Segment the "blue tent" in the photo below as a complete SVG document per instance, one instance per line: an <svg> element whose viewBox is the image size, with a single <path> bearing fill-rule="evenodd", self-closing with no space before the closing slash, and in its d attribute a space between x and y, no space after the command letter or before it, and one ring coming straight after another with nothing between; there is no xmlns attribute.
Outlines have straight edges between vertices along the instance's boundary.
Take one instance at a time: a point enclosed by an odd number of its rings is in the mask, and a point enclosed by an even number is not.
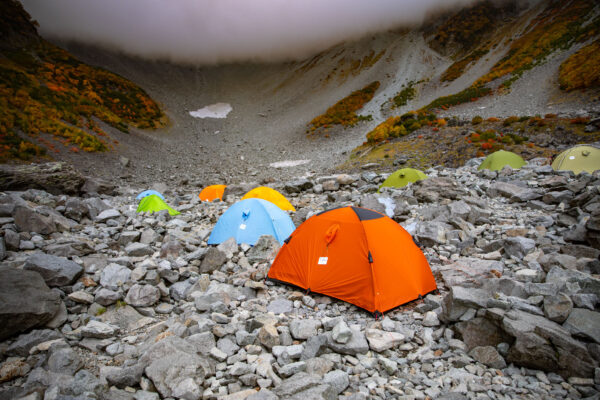
<svg viewBox="0 0 600 400"><path fill-rule="evenodd" d="M155 195L159 197L163 200L165 200L164 196L162 194L155 190L146 190L137 195L136 200L139 200L143 198L151 195Z"/></svg>
<svg viewBox="0 0 600 400"><path fill-rule="evenodd" d="M282 245L284 240L288 238L295 229L295 226L290 217L277 206L263 199L249 198L238 202L229 207L217 222L208 240L208 244L219 244L225 241L231 237L235 238L238 244L245 243L253 246L261 235L273 235Z"/></svg>

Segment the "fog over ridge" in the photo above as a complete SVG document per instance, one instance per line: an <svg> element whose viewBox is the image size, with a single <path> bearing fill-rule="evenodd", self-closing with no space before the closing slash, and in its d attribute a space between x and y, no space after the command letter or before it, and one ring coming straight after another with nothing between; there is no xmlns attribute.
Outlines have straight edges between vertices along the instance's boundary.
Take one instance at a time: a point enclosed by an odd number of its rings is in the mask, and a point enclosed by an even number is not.
<svg viewBox="0 0 600 400"><path fill-rule="evenodd" d="M402 27L411 27L421 24L429 14L436 11L453 10L472 4L475 0L221 0L21 0L25 8L40 25L39 31L43 36L98 45L141 57L197 64L243 61L279 61L303 58L345 40L357 39L366 34Z"/></svg>

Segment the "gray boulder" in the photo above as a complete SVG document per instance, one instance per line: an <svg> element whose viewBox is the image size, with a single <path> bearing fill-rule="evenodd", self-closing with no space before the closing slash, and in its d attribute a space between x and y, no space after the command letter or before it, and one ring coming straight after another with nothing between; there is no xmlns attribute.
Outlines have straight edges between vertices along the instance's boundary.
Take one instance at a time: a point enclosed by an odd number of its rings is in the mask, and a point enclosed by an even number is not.
<svg viewBox="0 0 600 400"><path fill-rule="evenodd" d="M65 258L42 253L37 253L27 258L24 269L38 272L42 277L48 286L64 286L72 284L83 272L83 267L76 263Z"/></svg>
<svg viewBox="0 0 600 400"><path fill-rule="evenodd" d="M128 268L119 264L112 263L108 265L102 270L100 280L100 284L105 288L115 291L125 284L130 278L131 274L131 270Z"/></svg>
<svg viewBox="0 0 600 400"><path fill-rule="evenodd" d="M506 367L506 363L502 356L498 352L494 347L490 346L480 346L472 349L469 353L470 356L474 358L474 359L491 368L502 369Z"/></svg>
<svg viewBox="0 0 600 400"><path fill-rule="evenodd" d="M210 247L204 256L200 269L201 273L207 273L209 274L218 269L224 264L227 260L226 254L215 247Z"/></svg>
<svg viewBox="0 0 600 400"><path fill-rule="evenodd" d="M9 267L0 267L0 340L4 340L15 334L37 326L41 326L48 322L58 313L62 302L58 293L49 289L42 278L37 272L31 271L19 270Z"/></svg>
<svg viewBox="0 0 600 400"><path fill-rule="evenodd" d="M327 344L329 348L335 352L343 354L351 355L362 354L366 353L369 349L369 344L366 339L365 335L361 332L357 330L352 329L352 337L348 342L344 343L337 343L333 338L332 332L327 332Z"/></svg>
<svg viewBox="0 0 600 400"><path fill-rule="evenodd" d="M546 283L554 283L560 291L570 292L567 288L567 284L577 284L581 293L590 293L595 294L600 293L600 280L580 271L563 269L557 266L555 266L549 271L546 277Z"/></svg>
<svg viewBox="0 0 600 400"><path fill-rule="evenodd" d="M484 308L487 306L488 300L491 296L486 290L482 289L460 287L459 285L454 287L451 287L449 293L443 298L442 305L443 312L442 317L448 321L458 321L461 316L469 309L475 309Z"/></svg>
<svg viewBox="0 0 600 400"><path fill-rule="evenodd" d="M97 215L93 218L98 222L105 222L110 219L115 219L120 218L121 214L118 210L114 209L107 209L102 211Z"/></svg>
<svg viewBox="0 0 600 400"><path fill-rule="evenodd" d="M340 370L335 370L327 373L323 378L323 383L327 384L333 387L334 391L338 394L342 392L348 387L349 383L349 377L347 372Z"/></svg>
<svg viewBox="0 0 600 400"><path fill-rule="evenodd" d="M91 197L93 198L88 198L83 201L88 210L88 213L93 220L102 212L111 209L109 205L100 199L96 197Z"/></svg>
<svg viewBox="0 0 600 400"><path fill-rule="evenodd" d="M249 250L247 254L248 262L252 264L256 262L265 262L274 259L281 246L277 240L273 236L269 235L262 235L258 240L254 246Z"/></svg>
<svg viewBox="0 0 600 400"><path fill-rule="evenodd" d="M549 319L555 322L559 323L563 323L569 316L573 308L573 303L569 296L564 293L559 293L555 296L546 296L544 299L544 315Z"/></svg>
<svg viewBox="0 0 600 400"><path fill-rule="evenodd" d="M311 375L304 372L300 372L285 380L273 390L276 395L283 399L299 398L308 399L336 399L337 395L333 389L328 385L322 385L329 388L330 394L324 397L323 396L319 397L316 393L308 392L309 390L314 389L321 385L323 379L317 375Z"/></svg>
<svg viewBox="0 0 600 400"><path fill-rule="evenodd" d="M125 298L126 303L135 307L148 307L153 305L159 300L161 295L160 290L156 287L150 285L146 285L134 284L129 290Z"/></svg>
<svg viewBox="0 0 600 400"><path fill-rule="evenodd" d="M517 310L512 310L505 314L501 322L503 329L515 339L506 357L507 362L512 362L518 365L541 370L556 372L564 377L576 376L581 377L591 377L599 363L591 357L586 346L582 343L573 339L568 331L558 324L540 316Z"/></svg>
<svg viewBox="0 0 600 400"><path fill-rule="evenodd" d="M332 338L338 343L344 344L348 342L352 337L352 331L343 319L340 320L334 327L332 331Z"/></svg>
<svg viewBox="0 0 600 400"><path fill-rule="evenodd" d="M223 200L227 200L229 196L240 196L255 188L260 185L256 182L252 182L248 183L244 182L239 184L231 184L227 185L224 191L223 196Z"/></svg>
<svg viewBox="0 0 600 400"><path fill-rule="evenodd" d="M51 349L50 355L48 359L48 369L52 372L70 375L74 375L83 365L82 361L78 354L70 347L60 347Z"/></svg>
<svg viewBox="0 0 600 400"><path fill-rule="evenodd" d="M491 197L495 197L502 196L507 198L515 202L525 202L539 199L543 196L539 191L522 186L506 182L495 182L487 189L487 194Z"/></svg>
<svg viewBox="0 0 600 400"><path fill-rule="evenodd" d="M57 231L57 228L52 218L41 214L37 212L32 208L19 205L15 207L14 216L14 221L18 230L22 232L35 232L44 235L48 235Z"/></svg>
<svg viewBox="0 0 600 400"><path fill-rule="evenodd" d="M535 249L535 241L531 239L523 237L511 237L504 240L504 248L506 255L521 259L531 252Z"/></svg>
<svg viewBox="0 0 600 400"><path fill-rule="evenodd" d="M43 329L39 330L33 330L28 333L19 335L13 343L8 347L7 354L13 356L18 356L25 357L29 356L30 349L39 344L48 341L62 338L61 334L53 330L47 329Z"/></svg>
<svg viewBox="0 0 600 400"><path fill-rule="evenodd" d="M133 387L139 384L144 371L144 366L136 363L135 365L126 367L106 367L102 368L101 372L109 384L118 387L118 388Z"/></svg>
<svg viewBox="0 0 600 400"><path fill-rule="evenodd" d="M17 165L3 164L0 165L0 191L21 191L29 189L41 189L52 194L79 194L81 186L83 185L85 178L70 165L63 162L52 162L50 163Z"/></svg>
<svg viewBox="0 0 600 400"><path fill-rule="evenodd" d="M83 337L95 338L102 339L111 337L115 335L117 331L114 327L108 324L94 320L90 320L87 325L81 328L81 332Z"/></svg>
<svg viewBox="0 0 600 400"><path fill-rule="evenodd" d="M317 333L317 329L321 327L321 321L317 320L309 319L295 319L290 322L289 327L291 334L294 339L300 339L305 340L312 336L315 336Z"/></svg>
<svg viewBox="0 0 600 400"><path fill-rule="evenodd" d="M70 197L65 204L65 208L64 215L69 218L79 222L85 217L89 215L89 209L81 198Z"/></svg>
<svg viewBox="0 0 600 400"><path fill-rule="evenodd" d="M284 189L288 194L297 193L310 189L313 187L313 183L310 181L306 179L299 179L285 183L284 188Z"/></svg>
<svg viewBox="0 0 600 400"><path fill-rule="evenodd" d="M101 194L114 195L115 193L116 186L110 182L100 178L93 177L87 177L84 184L81 187L81 192L89 194Z"/></svg>
<svg viewBox="0 0 600 400"><path fill-rule="evenodd" d="M405 336L403 334L396 332L387 332L382 330L376 329L367 329L366 333L366 337L369 344L370 349L376 352L381 352L385 350L393 348L399 345L405 340Z"/></svg>
<svg viewBox="0 0 600 400"><path fill-rule="evenodd" d="M125 251L128 256L135 257L140 257L153 255L154 251L151 246L143 243L135 242L129 244L125 247Z"/></svg>
<svg viewBox="0 0 600 400"><path fill-rule="evenodd" d="M563 325L564 328L570 332L574 336L583 338L587 340L591 340L597 343L600 343L600 313L586 309L578 308L574 308Z"/></svg>
<svg viewBox="0 0 600 400"><path fill-rule="evenodd" d="M481 286L482 281L486 281L498 274L502 274L504 270L503 263L498 261L477 259L477 258L464 257L451 264L440 266L442 278L447 286Z"/></svg>
<svg viewBox="0 0 600 400"><path fill-rule="evenodd" d="M442 199L450 199L455 200L461 197L465 192L454 179L444 177L436 177L418 181L413 183L414 197L423 202L437 203Z"/></svg>
<svg viewBox="0 0 600 400"><path fill-rule="evenodd" d="M271 301L267 307L267 311L272 312L277 315L283 313L288 313L292 311L293 309L293 304L291 301L284 298L278 298L272 301Z"/></svg>
<svg viewBox="0 0 600 400"><path fill-rule="evenodd" d="M205 376L211 373L211 368L207 360L197 354L193 345L176 336L171 336L163 339L154 344L144 353L139 362L144 368L145 373L153 382L161 396L179 398L190 400L196 400L202 397L202 383Z"/></svg>
<svg viewBox="0 0 600 400"><path fill-rule="evenodd" d="M121 298L121 294L112 290L104 288L100 288L95 294L95 302L103 306L108 306L113 304Z"/></svg>
<svg viewBox="0 0 600 400"><path fill-rule="evenodd" d="M495 320L491 317L492 313L495 316L501 314L495 309L488 311L490 318L477 317L467 321L460 321L453 326L455 330L466 346L468 351L476 347L485 346L495 346L501 343L512 341L512 337L503 331L503 330Z"/></svg>
<svg viewBox="0 0 600 400"><path fill-rule="evenodd" d="M416 240L426 246L433 246L437 244L446 244L446 232L451 230L451 226L442 222L433 221L435 222L427 222L419 223L417 227Z"/></svg>

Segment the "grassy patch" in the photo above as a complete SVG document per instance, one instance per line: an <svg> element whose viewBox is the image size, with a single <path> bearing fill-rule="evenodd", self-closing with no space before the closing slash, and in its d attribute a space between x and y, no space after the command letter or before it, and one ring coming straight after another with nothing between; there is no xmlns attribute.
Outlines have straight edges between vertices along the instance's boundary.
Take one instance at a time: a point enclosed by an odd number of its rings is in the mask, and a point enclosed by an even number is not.
<svg viewBox="0 0 600 400"><path fill-rule="evenodd" d="M482 87L476 86L478 87L470 87L458 93L452 95L441 97L435 100L423 108L426 110L430 110L438 108L446 109L452 106L470 102L475 101L479 98L487 95L491 93L491 89L486 87L480 86Z"/></svg>
<svg viewBox="0 0 600 400"><path fill-rule="evenodd" d="M406 105L410 100L414 99L416 95L416 91L414 88L414 82L410 81L405 88L400 91L392 100L393 105L392 108L398 108Z"/></svg>

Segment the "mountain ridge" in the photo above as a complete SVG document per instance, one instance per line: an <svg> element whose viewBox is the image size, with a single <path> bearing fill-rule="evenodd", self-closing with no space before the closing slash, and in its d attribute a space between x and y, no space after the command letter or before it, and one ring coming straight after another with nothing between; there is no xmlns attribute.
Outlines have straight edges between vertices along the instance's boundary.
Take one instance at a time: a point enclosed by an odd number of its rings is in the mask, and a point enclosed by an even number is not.
<svg viewBox="0 0 600 400"><path fill-rule="evenodd" d="M571 42L567 49L554 46L541 62L523 70L510 86L497 90L502 81L493 81L490 88L460 95L465 101L446 109L444 95L452 99L486 75L508 55L511 43L535 31L533 21L561 6L560 2L534 2L518 7L514 1L502 2L503 6L490 20L496 21L483 34L465 35L466 39L456 40L450 35L440 40L440 27L450 31L467 16L481 14L480 10L499 9L488 0L460 13L442 16L423 28L390 31L335 46L304 61L278 64L237 64L207 67L178 65L157 61L146 61L81 44L59 43L85 62L114 71L139 85L161 104L172 123L169 127L153 132L133 128L130 135L119 137L118 151L101 154L60 154L91 174L90 162L99 162L102 175L150 180L146 173L151 169L161 180L176 176L180 170L194 170L200 180L237 181L245 179L266 179L277 174L296 176L316 170L329 170L346 162L350 154L366 140L367 134L389 118L426 107L440 118L468 121L475 116L502 118L513 116L558 114L571 118L583 113L593 117L599 110L596 78L584 79L592 85L584 90L561 91L559 80L559 67L578 51L597 40L598 7L592 4L587 26L584 19L575 20L590 36L583 42ZM327 126L326 131L310 133L310 122L350 94L376 81L381 83L371 99L357 113L361 120L354 126ZM218 102L229 102L234 109L225 120L194 119L187 112ZM268 167L272 162L290 160L311 159L311 163L285 170ZM404 105L392 107L393 99L410 86L415 94ZM570 0L561 7L572 5L580 13L590 3L578 0ZM465 66L453 80L444 79L456 64ZM126 168L119 163L120 155L132 161ZM563 26L555 14L551 25ZM486 54L481 53L481 46L490 48ZM108 126L109 135L119 133ZM421 134L429 136L428 127Z"/></svg>

